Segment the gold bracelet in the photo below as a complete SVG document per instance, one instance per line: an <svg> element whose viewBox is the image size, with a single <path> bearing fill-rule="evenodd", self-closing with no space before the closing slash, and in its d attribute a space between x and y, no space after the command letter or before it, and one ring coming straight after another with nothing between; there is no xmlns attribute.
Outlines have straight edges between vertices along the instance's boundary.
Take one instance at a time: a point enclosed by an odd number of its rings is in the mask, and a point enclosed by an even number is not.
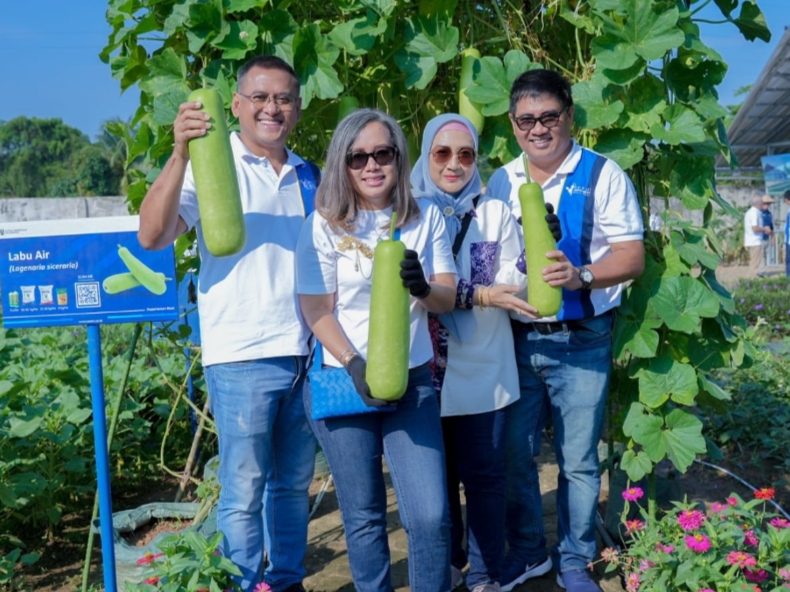
<svg viewBox="0 0 790 592"><path fill-rule="evenodd" d="M353 350L349 349L345 349L340 355L338 359L342 366L346 367L351 358L352 358L357 354Z"/></svg>
<svg viewBox="0 0 790 592"><path fill-rule="evenodd" d="M486 304L486 308L490 307L491 305L491 301L490 294L491 288L487 286L485 293Z"/></svg>
<svg viewBox="0 0 790 592"><path fill-rule="evenodd" d="M485 310L486 306L484 297L486 288L484 288L486 287L481 285L479 289L480 290L479 297L479 306L481 310Z"/></svg>

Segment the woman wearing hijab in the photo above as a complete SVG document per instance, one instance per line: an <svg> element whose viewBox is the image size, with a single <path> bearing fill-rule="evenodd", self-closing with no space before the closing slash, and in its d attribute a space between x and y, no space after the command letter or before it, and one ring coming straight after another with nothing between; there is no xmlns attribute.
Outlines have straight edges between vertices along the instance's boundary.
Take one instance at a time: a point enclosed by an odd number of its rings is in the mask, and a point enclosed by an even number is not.
<svg viewBox="0 0 790 592"><path fill-rule="evenodd" d="M478 139L476 128L469 120L459 114L442 114L428 122L423 136L421 154L412 171L411 178L414 195L437 205L444 217L457 268L456 308L449 314L429 315L429 327L434 349L434 360L431 365L434 387L439 395L446 455L447 485L451 517L451 582L453 589L464 582L462 568L469 563L466 585L473 592L499 592L499 567L503 557L505 521L505 489L504 408L519 398L519 385L509 310L534 317L537 310L515 295L524 288L522 249L516 225L508 206L504 201L481 194L482 185L476 162ZM459 482L464 484L467 524L465 530L461 513ZM466 529L467 550L461 546ZM519 284L498 283L497 278Z"/></svg>

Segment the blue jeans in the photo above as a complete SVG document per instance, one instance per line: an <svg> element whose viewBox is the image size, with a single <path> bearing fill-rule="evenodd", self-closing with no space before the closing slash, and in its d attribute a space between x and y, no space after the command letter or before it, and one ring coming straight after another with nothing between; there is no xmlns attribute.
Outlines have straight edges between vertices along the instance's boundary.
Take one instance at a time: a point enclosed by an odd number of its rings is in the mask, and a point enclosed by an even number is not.
<svg viewBox="0 0 790 592"><path fill-rule="evenodd" d="M445 486L444 452L439 409L427 364L410 370L408 387L396 411L310 421L326 457L333 476L344 527L351 573L357 592L393 592L390 574L390 555L387 533L387 497L381 457L385 457L397 498L400 518L408 539L410 584L412 592L447 592L450 588L449 516ZM312 394L308 380L305 389L305 406L310 417Z"/></svg>
<svg viewBox="0 0 790 592"><path fill-rule="evenodd" d="M552 551L555 566L561 571L583 570L596 554L595 519L600 487L599 461L597 450L605 414L605 404L611 367L611 336L612 316L605 313L567 331L545 334L534 331L530 325L514 322L514 336L519 374L521 398L506 409L507 523L506 537L509 547L508 562L534 563L545 559L547 554L542 517L542 503L535 457L540 449L540 435L550 415L554 431L554 445L559 471L557 494L558 544Z"/></svg>
<svg viewBox="0 0 790 592"><path fill-rule="evenodd" d="M218 528L224 533L223 554L234 562L242 572L239 584L245 592L252 590L262 579L264 544L270 561L264 578L275 592L302 581L305 575L303 560L306 551L309 504L308 489L313 476L316 445L304 412L303 391L306 358L302 356L284 356L240 362L212 365L205 368L206 383L209 391L211 408L218 434L220 463L218 474L221 490L218 506Z"/></svg>
<svg viewBox="0 0 790 592"><path fill-rule="evenodd" d="M471 590L476 586L498 581L500 567L503 557L505 537L505 408L491 412L469 415L442 417L442 426L447 457L447 484L451 521L451 564L461 569L469 562L470 568L466 578L467 588ZM462 517L459 487L460 482L464 484L464 493L466 501L466 529ZM463 547L463 534L467 534L467 552Z"/></svg>

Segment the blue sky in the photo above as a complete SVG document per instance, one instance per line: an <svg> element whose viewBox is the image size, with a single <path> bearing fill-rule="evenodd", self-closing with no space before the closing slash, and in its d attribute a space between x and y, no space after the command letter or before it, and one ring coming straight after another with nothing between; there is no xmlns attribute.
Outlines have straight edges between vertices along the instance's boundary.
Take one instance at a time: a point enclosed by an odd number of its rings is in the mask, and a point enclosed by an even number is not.
<svg viewBox="0 0 790 592"><path fill-rule="evenodd" d="M121 95L119 83L111 77L109 66L99 60L98 55L106 42L110 29L104 18L107 0L4 0L0 12L0 78L3 82L0 98L0 120L8 120L21 115L42 118L59 118L94 138L104 121L117 117L125 119L132 115L137 105L138 95L133 88ZM720 89L721 101L724 105L740 102L743 98L733 96L737 88L754 83L790 20L787 0L758 0L773 34L771 43L744 41L733 25L705 26L702 35L704 41L722 54L730 69ZM719 21L720 14L712 4L702 14Z"/></svg>

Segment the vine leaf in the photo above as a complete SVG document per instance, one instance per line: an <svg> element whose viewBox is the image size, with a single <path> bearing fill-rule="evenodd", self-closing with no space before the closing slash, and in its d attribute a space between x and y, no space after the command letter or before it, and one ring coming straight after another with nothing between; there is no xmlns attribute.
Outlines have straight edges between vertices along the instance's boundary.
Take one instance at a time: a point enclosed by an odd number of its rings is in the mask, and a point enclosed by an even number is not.
<svg viewBox="0 0 790 592"><path fill-rule="evenodd" d="M497 158L504 162L509 162L518 156L522 152L512 132L512 126L507 116L502 115L495 118L487 119L483 134L480 140L480 149L488 158L493 159Z"/></svg>
<svg viewBox="0 0 790 592"><path fill-rule="evenodd" d="M595 146L595 150L615 160L621 168L627 169L641 161L644 155L644 144L651 138L646 134L636 133L629 130L619 129L612 129L602 132L599 136Z"/></svg>
<svg viewBox="0 0 790 592"><path fill-rule="evenodd" d="M716 316L720 307L717 297L697 280L690 277L668 277L656 282L658 287L651 298L651 303L656 312L671 330L689 333L697 332L701 317L712 318Z"/></svg>
<svg viewBox="0 0 790 592"><path fill-rule="evenodd" d="M226 24L221 35L210 44L219 49L223 50L222 57L228 60L236 60L245 58L249 52L255 49L258 37L258 30L256 25L248 19L240 22L233 21Z"/></svg>
<svg viewBox="0 0 790 592"><path fill-rule="evenodd" d="M724 16L729 17L732 11L738 6L739 0L714 0L714 2L720 9Z"/></svg>
<svg viewBox="0 0 790 592"><path fill-rule="evenodd" d="M438 15L430 18L422 17L405 19L405 45L396 52L394 58L399 69L407 75L406 84L407 88L415 87L421 90L426 88L436 75L438 63L446 62L454 58L458 53L459 31L456 27L447 25L447 21L439 20Z"/></svg>
<svg viewBox="0 0 790 592"><path fill-rule="evenodd" d="M626 472L630 481L639 481L652 470L653 464L647 454L642 451L636 453L632 450L626 450L623 454L620 463L620 468Z"/></svg>
<svg viewBox="0 0 790 592"><path fill-rule="evenodd" d="M257 7L261 5L259 0L223 0L228 13L232 14L244 12Z"/></svg>
<svg viewBox="0 0 790 592"><path fill-rule="evenodd" d="M668 129L661 123L654 124L651 128L651 133L655 139L673 145L684 143L704 142L706 135L701 119L696 112L683 105L677 103L668 107L664 112L664 117L668 125Z"/></svg>
<svg viewBox="0 0 790 592"><path fill-rule="evenodd" d="M386 20L382 19L377 22L376 14L369 10L366 17L360 17L338 25L329 33L328 37L335 45L353 55L363 55L373 48L377 36L383 34L387 28Z"/></svg>
<svg viewBox="0 0 790 592"><path fill-rule="evenodd" d="M210 37L219 34L223 29L223 21L221 12L213 4L198 4L190 6L189 11L189 15L190 27L186 29L186 36L188 41L189 51L194 54L199 53L202 48Z"/></svg>
<svg viewBox="0 0 790 592"><path fill-rule="evenodd" d="M682 409L675 409L667 415L665 420L667 429L663 431L663 437L666 443L667 454L675 466L681 473L685 472L692 463L696 455L705 453L707 449L702 432L703 424L697 417Z"/></svg>
<svg viewBox="0 0 790 592"><path fill-rule="evenodd" d="M655 313L649 303L650 294L645 288L638 286L631 286L624 295L616 317L613 341L613 354L618 359L623 359L627 351L640 358L651 358L655 356L659 342L658 332L653 331L664 323Z"/></svg>
<svg viewBox="0 0 790 592"><path fill-rule="evenodd" d="M480 68L475 68L473 76L473 84L465 90L467 97L472 101L483 105L482 114L487 117L497 116L508 112L510 103L510 90L515 79L522 73L528 70L541 68L541 65L530 61L526 54L518 50L509 50L504 58L504 62L498 58L490 56L485 56L479 60ZM512 128L508 128L508 134L512 136Z"/></svg>
<svg viewBox="0 0 790 592"><path fill-rule="evenodd" d="M669 399L684 405L692 405L699 390L696 373L693 367L667 357L661 356L650 361L648 365L640 369L638 373L638 378L640 390L639 399L646 406L655 409L662 405Z"/></svg>
<svg viewBox="0 0 790 592"><path fill-rule="evenodd" d="M172 91L174 86L186 86L184 82L186 75L186 66L183 58L177 55L173 48L168 47L161 53L152 57L148 60L148 75L139 81L139 86L142 91L156 97ZM174 118L169 120L170 125Z"/></svg>
<svg viewBox="0 0 790 592"><path fill-rule="evenodd" d="M606 91L607 81L600 76L594 76L590 81L580 82L574 85L572 91L574 102L576 123L583 128L590 129L595 129L611 125L617 121L624 108L623 101L617 100L607 103Z"/></svg>
<svg viewBox="0 0 790 592"><path fill-rule="evenodd" d="M277 9L266 12L261 18L259 22L264 53L276 55L290 63L293 63L293 41L295 34L299 29L299 26L290 14L284 10Z"/></svg>
<svg viewBox="0 0 790 592"><path fill-rule="evenodd" d="M662 81L649 73L638 78L631 86L625 105L622 122L624 126L636 132L649 133L653 125L661 123L661 115L666 108L667 104L663 97L664 85Z"/></svg>
<svg viewBox="0 0 790 592"><path fill-rule="evenodd" d="M758 6L750 0L746 0L742 5L739 17L733 21L743 35L747 40L752 41L757 38L767 42L771 40L771 33L766 23L764 15Z"/></svg>
<svg viewBox="0 0 790 592"><path fill-rule="evenodd" d="M677 26L679 15L677 7L664 10L659 6L643 0L622 0L617 3L619 7L617 19L600 8L594 9L602 17L604 34L593 43L594 53L599 60L603 57L602 66L614 69L624 69L632 66L637 56L648 62L662 58L666 52L683 44L686 35ZM618 60L622 63L619 67L612 64ZM625 20L620 16L625 13Z"/></svg>
<svg viewBox="0 0 790 592"><path fill-rule="evenodd" d="M313 96L322 99L337 98L344 88L333 66L339 55L339 49L332 44L325 36L321 35L320 28L317 23L312 23L296 32L293 43L294 53L294 65L302 84L302 108L306 110Z"/></svg>
<svg viewBox="0 0 790 592"><path fill-rule="evenodd" d="M720 261L719 257L707 249L704 232L688 230L684 232L674 231L670 232L670 241L683 260L687 263L692 266L698 263L710 269L714 269Z"/></svg>

